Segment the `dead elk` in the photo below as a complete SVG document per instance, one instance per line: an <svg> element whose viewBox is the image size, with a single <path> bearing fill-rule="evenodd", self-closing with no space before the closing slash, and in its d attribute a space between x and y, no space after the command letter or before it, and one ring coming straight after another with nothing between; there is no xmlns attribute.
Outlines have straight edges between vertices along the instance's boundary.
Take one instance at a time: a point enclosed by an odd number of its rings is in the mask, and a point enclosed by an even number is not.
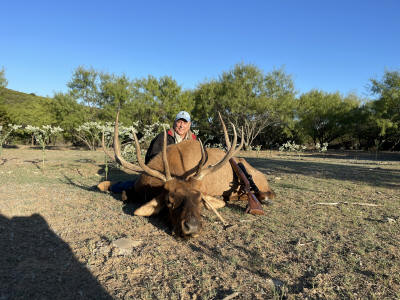
<svg viewBox="0 0 400 300"><path fill-rule="evenodd" d="M145 166L141 153L139 143L135 135L134 136L139 167L124 160L120 152L118 136L118 113L117 115L114 136L114 148L115 160L127 169L142 172L135 183L132 195L129 200L152 199L134 211L134 215L149 216L159 213L164 207L168 208L170 221L176 234L187 238L197 236L202 228L202 222L201 211L203 207L210 209L217 209L225 206L225 201L233 197L238 197L239 186L228 161L242 148L244 139L242 134L241 144L237 147L237 134L233 123L233 140L230 144L225 125L223 127L228 149L226 152L215 148L209 148L205 151L200 141L190 140L175 144L166 146L166 136L165 132L163 150ZM251 167L243 158L236 159L243 163L260 190L258 197L261 200L274 197L274 193L269 187L265 175ZM216 198L222 196L224 200Z"/></svg>

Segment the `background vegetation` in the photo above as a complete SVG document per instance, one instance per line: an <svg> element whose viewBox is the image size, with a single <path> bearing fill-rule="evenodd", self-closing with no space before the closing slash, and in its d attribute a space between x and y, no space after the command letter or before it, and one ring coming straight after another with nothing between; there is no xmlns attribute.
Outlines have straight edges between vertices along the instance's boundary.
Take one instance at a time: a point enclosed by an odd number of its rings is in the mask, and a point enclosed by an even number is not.
<svg viewBox="0 0 400 300"><path fill-rule="evenodd" d="M276 149L287 141L292 141L298 144L318 144L328 143L330 148L399 151L400 144L400 71L386 70L381 78L372 78L368 84L370 99L364 99L354 94L343 95L338 92L331 93L320 90L313 90L299 95L291 77L283 68L273 70L267 73L252 64L238 64L230 70L225 71L217 78L202 82L194 90L185 90L170 76L156 78L150 75L146 78L131 79L124 75L111 74L80 66L73 73L66 93L57 93L50 99L7 89L7 81L4 67L0 72L0 124L5 128L10 124L41 126L46 125L59 126L64 129L63 134L64 142L78 144L82 142L77 138L76 128L87 122L102 122L113 121L117 107L123 108L120 119L127 126L139 121L138 128L159 122L171 124L176 113L182 109L191 113L193 120L193 128L199 130L200 137L207 142L217 144L221 141L221 132L216 114L219 110L225 119L230 121L245 131L245 148ZM27 143L33 142L32 137L21 131L16 131L13 137L15 141Z"/></svg>

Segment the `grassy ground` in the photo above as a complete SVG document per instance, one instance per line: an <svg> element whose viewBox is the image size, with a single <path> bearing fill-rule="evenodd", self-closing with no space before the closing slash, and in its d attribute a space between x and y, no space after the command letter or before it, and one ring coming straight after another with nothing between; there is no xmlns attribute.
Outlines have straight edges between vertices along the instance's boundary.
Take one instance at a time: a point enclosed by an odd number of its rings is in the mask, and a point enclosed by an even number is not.
<svg viewBox="0 0 400 300"><path fill-rule="evenodd" d="M57 298L84 299L90 298L141 299L219 299L236 295L235 299L303 298L314 299L400 299L400 155L379 154L378 159L366 153L344 153L289 155L267 152L257 153L242 153L251 164L266 174L278 198L270 205L263 205L267 215L255 217L244 213L245 202L234 202L219 211L233 226L225 229L211 212L205 211L205 224L203 233L199 238L185 241L174 238L164 220L159 217L145 218L133 216L134 204L126 205L120 201L120 196L98 192L94 187L104 176L104 155L100 152L69 150L47 150L44 170L41 164L41 150L28 149L4 149L0 163L0 299ZM113 246L113 242L126 236L137 243L132 253L121 253ZM110 174L110 178L126 180L135 176L114 168ZM360 205L366 203L378 206Z"/></svg>

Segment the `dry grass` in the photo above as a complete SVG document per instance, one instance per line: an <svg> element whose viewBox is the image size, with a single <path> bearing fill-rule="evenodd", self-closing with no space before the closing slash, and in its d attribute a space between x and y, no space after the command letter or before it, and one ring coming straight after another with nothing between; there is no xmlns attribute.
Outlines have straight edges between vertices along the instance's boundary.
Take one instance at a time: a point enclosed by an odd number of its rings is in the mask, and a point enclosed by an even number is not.
<svg viewBox="0 0 400 300"><path fill-rule="evenodd" d="M334 153L326 155L280 155L276 153L247 154L249 162L267 175L278 196L272 205L265 205L266 215L255 217L244 213L245 203L231 203L220 211L233 226L225 229L211 212L204 212L206 221L203 236L186 242L175 238L161 217L144 218L132 216L135 205L123 205L118 196L98 192L94 187L103 177L103 152L64 150L48 150L45 170L41 169L41 151L31 149L4 149L0 163L0 299L56 298L171 299L221 299L238 292L236 299L302 298L391 299L400 298L400 156L379 154L380 161L375 161L375 155ZM123 236L139 242L131 254L122 255L112 247L112 242ZM133 177L118 169L112 169L110 178L123 180ZM349 202L333 206L314 205L319 202ZM369 203L381 205L376 207L360 206L350 203Z"/></svg>

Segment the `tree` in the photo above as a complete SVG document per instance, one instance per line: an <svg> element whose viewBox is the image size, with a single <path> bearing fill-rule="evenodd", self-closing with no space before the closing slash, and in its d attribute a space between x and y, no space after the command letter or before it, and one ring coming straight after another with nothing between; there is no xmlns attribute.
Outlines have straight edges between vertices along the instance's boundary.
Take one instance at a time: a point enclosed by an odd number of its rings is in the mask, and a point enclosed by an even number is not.
<svg viewBox="0 0 400 300"><path fill-rule="evenodd" d="M382 80L375 79L371 79L371 83L370 90L373 94L378 96L377 100L373 102L373 108L375 121L380 130L378 139L384 140L391 145L390 147L392 150L400 144L400 71L385 71Z"/></svg>
<svg viewBox="0 0 400 300"><path fill-rule="evenodd" d="M56 93L51 104L50 110L54 118L53 125L57 125L64 129L64 137L68 140L74 141L73 130L84 122L87 111L87 107L83 106L84 105L78 103L76 99L69 94Z"/></svg>
<svg viewBox="0 0 400 300"><path fill-rule="evenodd" d="M343 97L338 93L328 93L318 90L313 90L300 96L297 111L301 127L312 139L315 145L318 142L322 144L331 142L345 133L346 129L344 123L350 111L359 105L359 101L352 96L348 97Z"/></svg>
<svg viewBox="0 0 400 300"><path fill-rule="evenodd" d="M8 82L5 76L5 70L3 66L2 69L0 71L0 92L1 90L1 89L6 87L8 83Z"/></svg>
<svg viewBox="0 0 400 300"><path fill-rule="evenodd" d="M9 122L9 118L7 115L7 111L4 104L3 95L3 90L7 85L8 83L5 77L5 73L4 66L0 71L0 125L5 124Z"/></svg>
<svg viewBox="0 0 400 300"><path fill-rule="evenodd" d="M133 99L127 106L133 110L137 120L141 119L144 124L149 125L157 121L165 123L169 123L173 121L176 114L181 110L192 111L194 104L191 93L186 91L182 91L182 89L175 80L168 76L165 76L158 79L152 76L148 76L147 78L138 79L133 82Z"/></svg>
<svg viewBox="0 0 400 300"><path fill-rule="evenodd" d="M217 112L220 111L224 118L231 120L239 130L243 127L246 147L251 147L255 139L268 127L280 126L289 121L294 111L294 85L289 75L286 74L283 69L275 70L266 75L254 65L250 65L238 64L231 70L222 74L218 80L215 80L199 85L198 90L194 92L195 106L195 114L201 122L202 128L211 128L211 132L219 133L220 129L213 129L213 124L217 118Z"/></svg>
<svg viewBox="0 0 400 300"><path fill-rule="evenodd" d="M70 88L69 93L75 98L81 101L85 105L89 107L90 114L88 119L92 121L96 118L96 113L98 112L98 108L102 107L103 101L102 101L100 88L101 82L101 73L91 68L86 69L85 67L79 66L74 72L71 81L66 85Z"/></svg>

